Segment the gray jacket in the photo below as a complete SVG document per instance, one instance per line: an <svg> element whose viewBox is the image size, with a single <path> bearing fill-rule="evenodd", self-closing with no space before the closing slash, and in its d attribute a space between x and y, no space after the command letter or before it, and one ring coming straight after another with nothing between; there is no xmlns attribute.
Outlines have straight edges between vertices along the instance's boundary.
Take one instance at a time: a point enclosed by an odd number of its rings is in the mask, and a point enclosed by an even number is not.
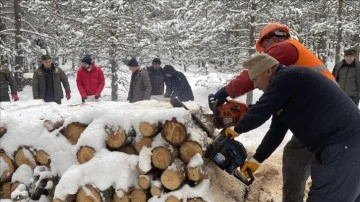
<svg viewBox="0 0 360 202"><path fill-rule="evenodd" d="M132 103L143 100L150 100L151 93L152 87L150 81L149 75L145 68L140 68L140 69L132 73L130 84L130 87L128 97L129 102Z"/></svg>
<svg viewBox="0 0 360 202"><path fill-rule="evenodd" d="M345 63L345 62L343 59L342 61L335 65L335 66L332 72L336 80L339 84L339 86L343 88L346 93L348 93L347 90L348 89L352 89L357 88L357 97L360 98L360 63L359 61L355 61L354 64L349 65ZM343 82L344 80L339 78L341 77L340 73L340 69L346 67L344 68L349 68L350 66L354 66L355 68L354 75L345 75L349 77L354 76L355 76L356 79L354 84L350 84ZM354 85L355 86L350 86L350 85Z"/></svg>

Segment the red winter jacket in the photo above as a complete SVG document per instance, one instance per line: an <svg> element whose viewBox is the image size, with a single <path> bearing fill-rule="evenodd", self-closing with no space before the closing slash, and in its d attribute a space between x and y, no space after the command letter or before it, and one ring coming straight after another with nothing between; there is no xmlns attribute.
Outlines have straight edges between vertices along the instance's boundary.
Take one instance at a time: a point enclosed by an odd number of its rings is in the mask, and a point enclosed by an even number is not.
<svg viewBox="0 0 360 202"><path fill-rule="evenodd" d="M80 93L81 97L84 97L94 95L100 96L105 84L105 80L103 72L100 67L97 66L93 64L90 71L82 67L80 67L77 73L77 79L76 77L77 87Z"/></svg>

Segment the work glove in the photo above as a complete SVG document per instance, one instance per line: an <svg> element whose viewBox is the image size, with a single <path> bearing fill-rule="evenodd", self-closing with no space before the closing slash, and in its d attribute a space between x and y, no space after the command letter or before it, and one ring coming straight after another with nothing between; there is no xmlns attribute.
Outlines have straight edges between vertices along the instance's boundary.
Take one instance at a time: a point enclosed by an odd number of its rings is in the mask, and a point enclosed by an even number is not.
<svg viewBox="0 0 360 202"><path fill-rule="evenodd" d="M260 164L256 159L252 158L249 160L245 161L242 167L241 168L241 172L248 178L250 178L250 172L249 174L248 170L252 173L253 173L259 168Z"/></svg>
<svg viewBox="0 0 360 202"><path fill-rule="evenodd" d="M13 100L16 101L20 100L19 99L19 96L18 98L17 94L13 94L11 95Z"/></svg>
<svg viewBox="0 0 360 202"><path fill-rule="evenodd" d="M95 99L98 99L100 96L101 95L95 95Z"/></svg>
<svg viewBox="0 0 360 202"><path fill-rule="evenodd" d="M71 97L71 94L70 93L66 93L66 98L68 101Z"/></svg>
<svg viewBox="0 0 360 202"><path fill-rule="evenodd" d="M228 92L227 94L225 87L223 87L217 91L214 95L214 99L218 100L219 99L225 100L228 96Z"/></svg>
<svg viewBox="0 0 360 202"><path fill-rule="evenodd" d="M234 139L238 136L240 135L236 132L235 133L234 126L232 126L227 128L226 128L224 132L224 135L230 139Z"/></svg>

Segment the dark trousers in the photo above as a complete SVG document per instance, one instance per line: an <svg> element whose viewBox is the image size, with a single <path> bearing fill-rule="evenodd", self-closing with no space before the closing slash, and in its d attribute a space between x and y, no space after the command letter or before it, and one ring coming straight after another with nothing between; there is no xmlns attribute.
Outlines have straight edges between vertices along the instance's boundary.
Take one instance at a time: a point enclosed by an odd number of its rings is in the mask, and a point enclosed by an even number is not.
<svg viewBox="0 0 360 202"><path fill-rule="evenodd" d="M282 169L283 177L283 187L282 202L303 202L306 183L306 181L310 175L312 158L314 154L308 150L294 135L284 148L283 155L283 165Z"/></svg>
<svg viewBox="0 0 360 202"><path fill-rule="evenodd" d="M310 187L309 196L307 202L360 202L360 132L358 131L352 137L341 143L326 146L315 153L312 164L311 170L312 186Z"/></svg>
<svg viewBox="0 0 360 202"><path fill-rule="evenodd" d="M61 100L56 99L52 98L45 98L44 101L47 102L54 102L58 104L61 104Z"/></svg>
<svg viewBox="0 0 360 202"><path fill-rule="evenodd" d="M350 96L350 97L357 106L359 105L359 97L354 96Z"/></svg>

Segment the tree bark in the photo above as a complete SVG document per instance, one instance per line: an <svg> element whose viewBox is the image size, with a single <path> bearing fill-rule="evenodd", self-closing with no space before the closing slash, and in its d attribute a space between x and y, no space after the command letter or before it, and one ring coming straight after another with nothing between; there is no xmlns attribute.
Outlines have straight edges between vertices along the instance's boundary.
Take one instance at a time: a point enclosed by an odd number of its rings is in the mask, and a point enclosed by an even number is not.
<svg viewBox="0 0 360 202"><path fill-rule="evenodd" d="M15 61L15 69L19 72L21 72L24 67L24 54L23 56L24 51L21 46L22 42L22 33L21 28L22 30L21 7L21 0L14 0L14 9L15 29L15 48L16 52ZM15 77L17 81L17 88L18 92L23 90L22 85L22 81L24 78L22 73L17 74L16 72Z"/></svg>

